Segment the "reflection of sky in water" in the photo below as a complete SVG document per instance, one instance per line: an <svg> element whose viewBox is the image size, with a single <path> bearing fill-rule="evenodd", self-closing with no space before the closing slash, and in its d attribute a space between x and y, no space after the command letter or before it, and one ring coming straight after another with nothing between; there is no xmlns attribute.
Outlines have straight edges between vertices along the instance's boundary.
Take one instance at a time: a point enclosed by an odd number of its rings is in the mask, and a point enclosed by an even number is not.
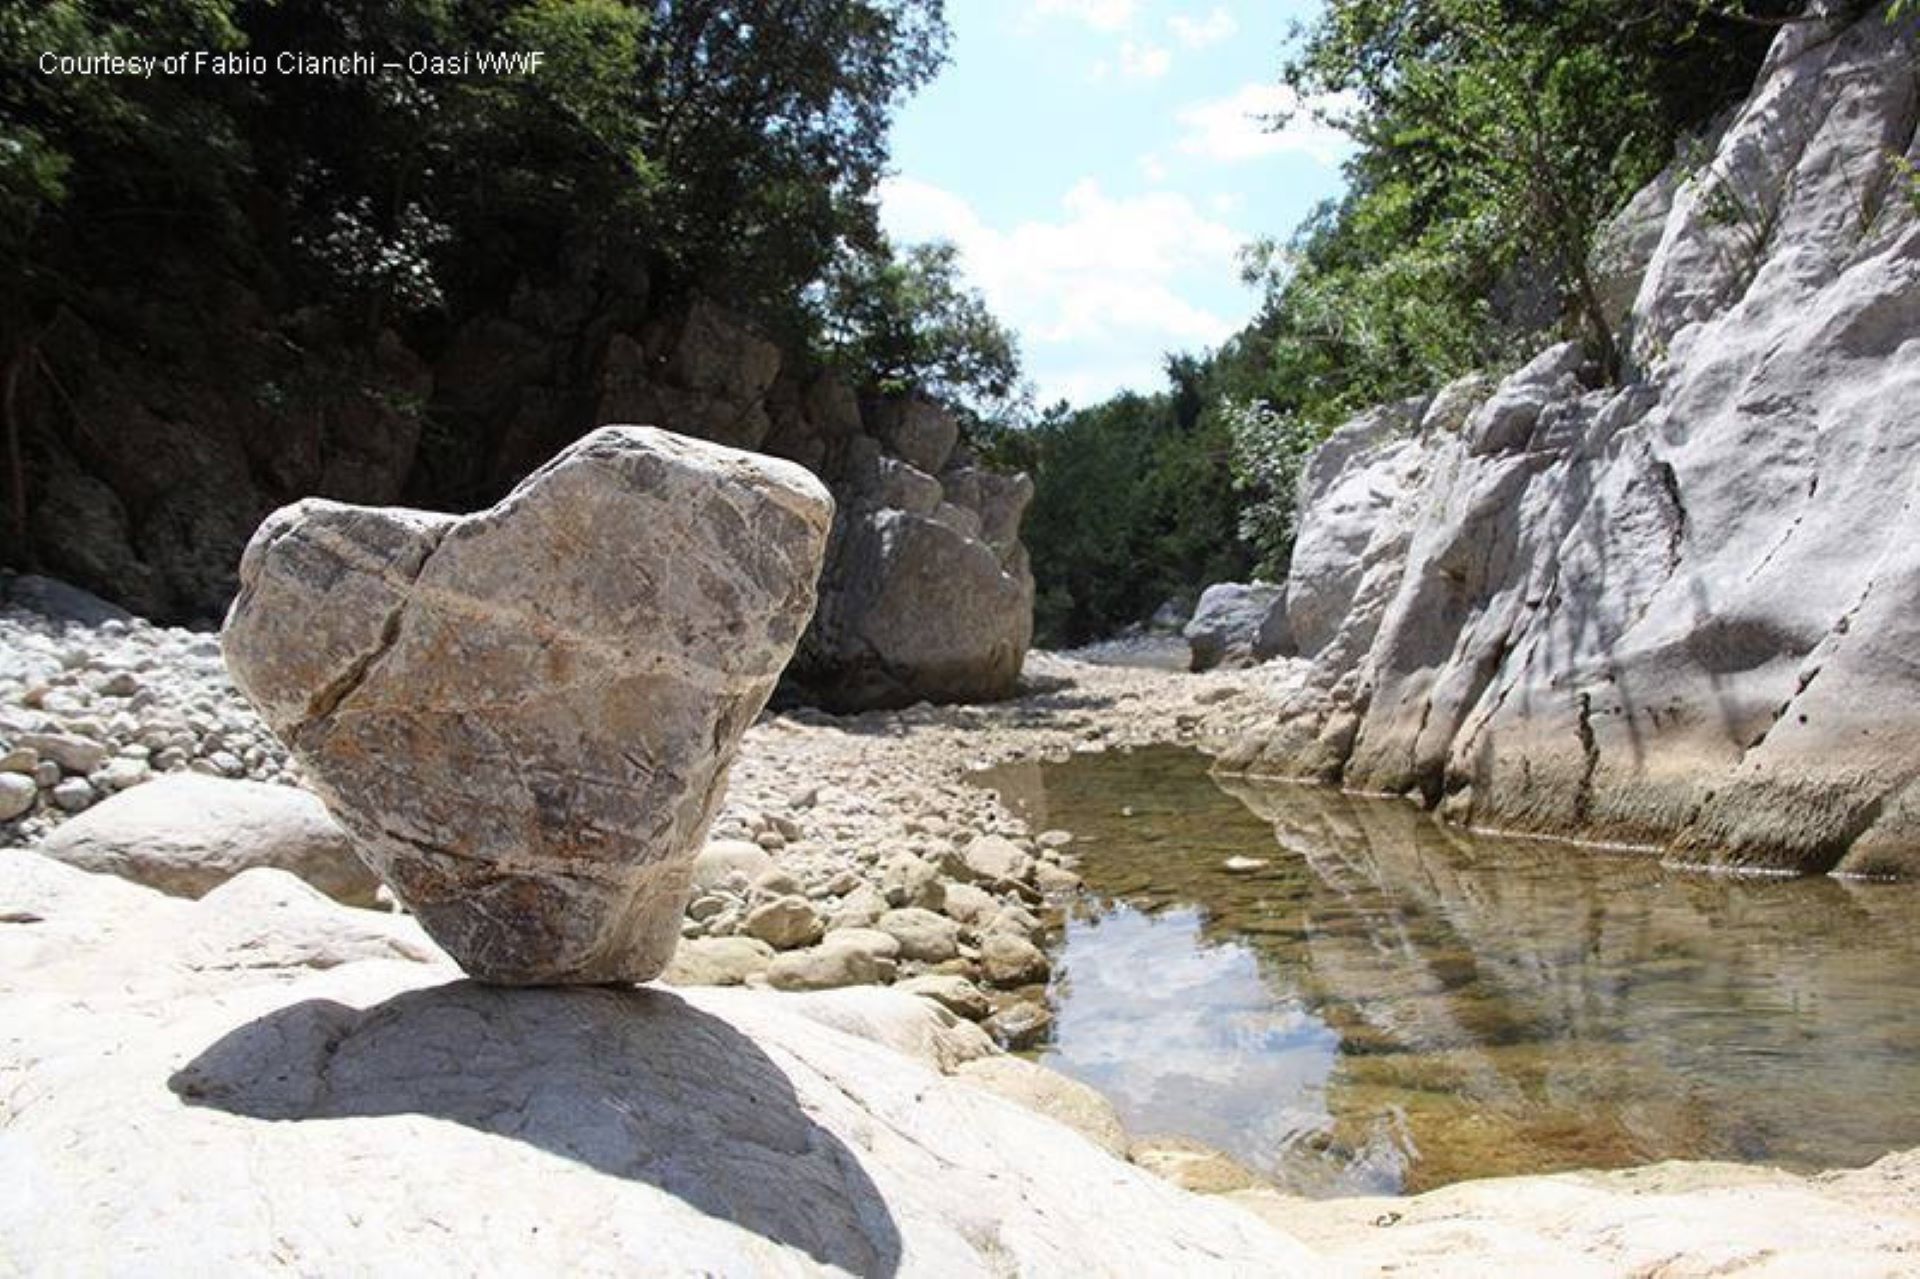
<svg viewBox="0 0 1920 1279"><path fill-rule="evenodd" d="M1139 1135L1181 1134L1220 1147L1257 1166L1276 1170L1289 1148L1330 1128L1325 1086L1337 1060L1339 1035L1291 999L1277 997L1262 978L1253 950L1234 942L1211 944L1202 938L1198 911L1174 908L1153 916L1117 903L1107 915L1068 923L1055 986L1057 1024L1044 1063L1091 1084L1111 1098L1131 1133Z"/></svg>
<svg viewBox="0 0 1920 1279"><path fill-rule="evenodd" d="M1920 1138L1920 888L1674 874L1653 860L1535 842L1481 838L1441 826L1408 805L1301 787L1217 784L1191 752L1145 751L998 770L992 781L1036 826L1071 829L1091 893L1055 947L1054 1037L1042 1060L1108 1094L1135 1136L1185 1136L1219 1148L1305 1194L1427 1188L1467 1177L1628 1165L1668 1158L1735 1158L1808 1168L1860 1165ZM1260 858L1262 867L1227 870L1232 855Z"/></svg>

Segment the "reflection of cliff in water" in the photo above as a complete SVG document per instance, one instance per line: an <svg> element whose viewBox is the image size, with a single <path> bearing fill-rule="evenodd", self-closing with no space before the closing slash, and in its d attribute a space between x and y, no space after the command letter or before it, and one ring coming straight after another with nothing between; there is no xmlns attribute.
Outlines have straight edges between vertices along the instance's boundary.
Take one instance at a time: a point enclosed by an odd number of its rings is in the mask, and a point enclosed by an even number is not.
<svg viewBox="0 0 1920 1279"><path fill-rule="evenodd" d="M1646 858L1526 840L1483 838L1442 826L1409 805L1309 787L1208 779L1201 758L1170 750L997 770L990 779L1034 824L1075 830L1093 902L1071 921L1061 948L1053 1064L1105 1088L1132 1120L1205 1139L1308 1190L1422 1188L1466 1177L1706 1156L1812 1166L1861 1163L1920 1137L1910 1103L1920 1087L1920 954L1910 923L1920 900L1912 888L1818 880L1743 880L1678 873ZM1222 864L1233 855L1267 862L1237 874Z"/></svg>

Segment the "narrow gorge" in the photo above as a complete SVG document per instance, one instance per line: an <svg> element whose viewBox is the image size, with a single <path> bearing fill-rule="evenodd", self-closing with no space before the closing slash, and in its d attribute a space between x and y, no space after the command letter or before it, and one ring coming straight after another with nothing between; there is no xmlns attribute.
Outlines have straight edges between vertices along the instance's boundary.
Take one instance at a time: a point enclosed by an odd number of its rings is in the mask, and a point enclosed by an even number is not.
<svg viewBox="0 0 1920 1279"><path fill-rule="evenodd" d="M1234 101L1235 162L1330 147L1345 186L1284 245L1232 249L1265 309L1199 356L1165 356L1169 391L1039 407L1014 340L961 270L1030 305L1082 256L1130 279L1112 244L961 220L962 244L906 246L884 201L954 210L889 167L892 115L991 24L929 0L811 0L797 7L562 0L478 12L217 0L195 10L78 0L0 29L0 51L197 39L249 58L337 43L549 49L554 80L372 72L366 83L0 83L1 310L0 661L0 1274L589 1273L772 1275L1920 1274L1920 464L1920 13L1905 1L1517 6L1477 0L1303 3L1281 83ZM1226 57L1250 10L1119 6L1083 92L1145 92L1175 58ZM1152 233L1195 238L1168 191L1133 206L1092 184L1068 202ZM1044 5L994 35L1014 47L1086 15ZM1137 319L1117 285L1067 298L1074 314ZM1175 171L1201 142L1124 162Z"/></svg>

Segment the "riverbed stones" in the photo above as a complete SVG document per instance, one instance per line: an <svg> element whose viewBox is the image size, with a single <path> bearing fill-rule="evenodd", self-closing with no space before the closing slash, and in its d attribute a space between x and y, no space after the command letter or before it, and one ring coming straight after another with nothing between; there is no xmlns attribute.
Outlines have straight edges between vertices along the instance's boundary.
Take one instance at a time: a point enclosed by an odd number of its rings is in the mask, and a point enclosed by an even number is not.
<svg viewBox="0 0 1920 1279"><path fill-rule="evenodd" d="M8 821L23 815L33 807L38 795L38 788L31 777L18 772L0 772L0 821Z"/></svg>
<svg viewBox="0 0 1920 1279"><path fill-rule="evenodd" d="M57 732L34 732L20 735L15 746L34 751L39 757L53 761L67 774L86 774L106 763L109 753L107 746L88 738L73 734Z"/></svg>
<svg viewBox="0 0 1920 1279"><path fill-rule="evenodd" d="M888 909L887 901L876 888L862 882L843 896L828 909L827 916L831 928L863 928L873 925Z"/></svg>
<svg viewBox="0 0 1920 1279"><path fill-rule="evenodd" d="M661 979L668 984L679 986L736 986L765 973L775 956L774 948L752 937L731 936L727 937L687 939L680 943Z"/></svg>
<svg viewBox="0 0 1920 1279"><path fill-rule="evenodd" d="M492 508L466 518L307 500L271 515L249 543L223 641L234 679L303 764L314 787L403 903L471 975L506 984L639 981L658 975L670 958L692 882L693 858L713 817L739 736L759 713L810 616L833 507L824 487L797 466L638 426L597 429L548 463Z"/></svg>
<svg viewBox="0 0 1920 1279"><path fill-rule="evenodd" d="M697 889L708 891L727 887L736 880L740 887L745 887L774 865L772 857L757 845L745 840L724 839L709 841L695 857L693 865L693 881Z"/></svg>
<svg viewBox="0 0 1920 1279"><path fill-rule="evenodd" d="M917 907L929 910L939 910L944 903L945 888L938 871L934 865L912 853L905 852L894 855L886 864L881 878L881 891L888 905L895 907Z"/></svg>
<svg viewBox="0 0 1920 1279"><path fill-rule="evenodd" d="M998 1006L981 1024L981 1028L994 1040L1010 1051L1019 1051L1035 1047L1050 1033L1053 1023L1052 1013L1038 1002L1025 999L1016 999Z"/></svg>
<svg viewBox="0 0 1920 1279"><path fill-rule="evenodd" d="M1075 872L1049 862L1042 861L1036 864L1033 877L1035 885L1042 895L1049 898L1066 896L1078 891L1083 885L1082 877Z"/></svg>
<svg viewBox="0 0 1920 1279"><path fill-rule="evenodd" d="M946 885L944 896L943 911L949 917L963 924L978 924L990 919L999 906L998 900L990 893L974 884L962 882L954 882Z"/></svg>
<svg viewBox="0 0 1920 1279"><path fill-rule="evenodd" d="M975 983L955 974L929 973L898 982L897 989L930 999L955 1014L975 1022L985 1019L992 1010L987 997Z"/></svg>
<svg viewBox="0 0 1920 1279"><path fill-rule="evenodd" d="M982 835L972 840L949 865L950 871L957 876L978 883L995 884L1023 881L1032 873L1033 862L1030 856L1010 840L998 835Z"/></svg>
<svg viewBox="0 0 1920 1279"><path fill-rule="evenodd" d="M78 813L90 807L98 798L95 788L83 777L67 777L55 784L51 791L51 797L56 806L69 813Z"/></svg>
<svg viewBox="0 0 1920 1279"><path fill-rule="evenodd" d="M896 961L887 951L886 943L898 944L883 934L878 935L885 941L875 941L869 930L847 929L829 933L819 945L807 949L788 952L775 957L766 970L767 983L775 989L787 991L812 991L891 982L896 970Z"/></svg>

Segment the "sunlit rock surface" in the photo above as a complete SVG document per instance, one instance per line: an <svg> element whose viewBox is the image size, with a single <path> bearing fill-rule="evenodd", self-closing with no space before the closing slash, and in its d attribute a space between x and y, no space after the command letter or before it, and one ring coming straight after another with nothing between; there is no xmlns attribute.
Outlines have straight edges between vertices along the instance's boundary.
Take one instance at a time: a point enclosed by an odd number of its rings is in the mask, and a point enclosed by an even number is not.
<svg viewBox="0 0 1920 1279"><path fill-rule="evenodd" d="M273 514L250 543L222 643L235 681L304 765L312 783L369 861L439 943L476 977L508 983L640 981L658 975L669 961L692 880L692 860L717 809L738 738L763 707L811 614L833 506L824 488L798 466L644 428L607 427L573 445L489 510L465 518L309 500Z"/></svg>
<svg viewBox="0 0 1920 1279"><path fill-rule="evenodd" d="M399 1269L427 1274L555 1272L758 1275L1326 1274L1325 1265L1287 1237L1227 1204L1199 1199L1117 1160L1073 1130L944 1073L988 1049L977 1031L917 997L870 989L801 996L716 990L507 990L465 982L408 919L342 908L278 871L250 871L196 904L14 852L0 861L0 1222L0 1270L170 1273Z"/></svg>
<svg viewBox="0 0 1920 1279"><path fill-rule="evenodd" d="M1677 186L1628 323L1632 355L1628 385L1600 390L1572 347L1548 350L1463 414L1457 393L1360 420L1334 436L1308 471L1288 613L1315 673L1275 724L1227 755L1227 767L1414 794L1457 817L1509 827L1662 844L1680 859L1825 872L1910 873L1920 869L1920 681L1910 657L1920 642L1920 527L1912 462L1920 453L1920 218L1901 156L1916 156L1916 18L1890 22L1882 5L1855 20L1796 23L1782 31L1753 96L1731 122L1711 163Z"/></svg>

